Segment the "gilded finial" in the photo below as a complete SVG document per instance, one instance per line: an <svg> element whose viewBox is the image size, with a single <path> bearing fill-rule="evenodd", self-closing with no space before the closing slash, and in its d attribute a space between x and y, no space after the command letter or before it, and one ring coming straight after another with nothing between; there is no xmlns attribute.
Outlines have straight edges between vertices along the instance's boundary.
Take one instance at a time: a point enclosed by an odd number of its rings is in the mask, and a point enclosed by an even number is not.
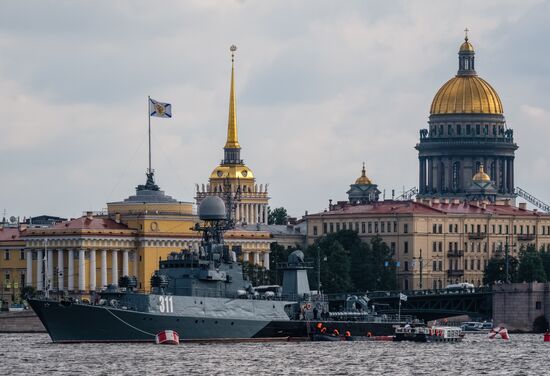
<svg viewBox="0 0 550 376"><path fill-rule="evenodd" d="M372 182L366 175L366 173L365 162L363 162L361 177L357 178L355 184L360 184L367 185L372 184Z"/></svg>
<svg viewBox="0 0 550 376"><path fill-rule="evenodd" d="M467 27L464 29L465 35L465 40L466 42L470 39L468 39L468 34L469 30Z"/></svg>
<svg viewBox="0 0 550 376"><path fill-rule="evenodd" d="M230 50L231 51L232 63L234 62L234 54L237 49L237 46L235 45L231 45Z"/></svg>

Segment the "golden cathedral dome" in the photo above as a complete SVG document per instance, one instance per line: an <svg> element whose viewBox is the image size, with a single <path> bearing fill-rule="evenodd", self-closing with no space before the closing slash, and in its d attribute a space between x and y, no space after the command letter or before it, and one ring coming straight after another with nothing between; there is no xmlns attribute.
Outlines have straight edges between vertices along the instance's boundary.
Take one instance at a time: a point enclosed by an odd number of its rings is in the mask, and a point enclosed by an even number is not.
<svg viewBox="0 0 550 376"><path fill-rule="evenodd" d="M486 173L484 171L484 167L481 163L478 172L473 176L472 180L474 181L481 182L479 181L486 182L491 181L491 180L490 176Z"/></svg>
<svg viewBox="0 0 550 376"><path fill-rule="evenodd" d="M469 113L476 114L503 114L503 108L502 103L495 89L487 82L478 76L474 69L474 49L472 45L466 37L459 50L459 70L457 75L448 81L439 89L432 102L430 112L431 115Z"/></svg>
<svg viewBox="0 0 550 376"><path fill-rule="evenodd" d="M221 165L215 168L211 174L209 179L232 179L253 180L254 178L253 172L247 167L243 164L239 165L235 165Z"/></svg>
<svg viewBox="0 0 550 376"><path fill-rule="evenodd" d="M363 163L362 173L360 177L356 179L355 184L365 185L369 185L373 183L372 182L366 175L366 173L365 164Z"/></svg>

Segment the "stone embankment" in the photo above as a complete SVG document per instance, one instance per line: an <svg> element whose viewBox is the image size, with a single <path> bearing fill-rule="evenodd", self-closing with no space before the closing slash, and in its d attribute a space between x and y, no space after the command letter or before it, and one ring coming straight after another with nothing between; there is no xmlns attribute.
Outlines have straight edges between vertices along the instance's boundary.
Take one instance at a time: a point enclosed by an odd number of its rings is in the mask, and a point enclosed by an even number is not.
<svg viewBox="0 0 550 376"><path fill-rule="evenodd" d="M10 312L0 313L0 333L42 333L46 331L37 315L31 310L27 310L20 312Z"/></svg>

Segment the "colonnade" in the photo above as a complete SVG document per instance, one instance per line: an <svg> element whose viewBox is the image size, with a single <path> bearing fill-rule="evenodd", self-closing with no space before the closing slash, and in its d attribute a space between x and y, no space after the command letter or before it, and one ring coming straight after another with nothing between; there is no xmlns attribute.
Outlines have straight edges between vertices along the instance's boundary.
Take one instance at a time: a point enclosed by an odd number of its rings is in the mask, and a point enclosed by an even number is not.
<svg viewBox="0 0 550 376"><path fill-rule="evenodd" d="M237 220L241 222L245 222L248 224L268 224L268 204L246 203L238 203L236 207L236 213L235 213Z"/></svg>
<svg viewBox="0 0 550 376"><path fill-rule="evenodd" d="M260 257L262 257L263 258L263 267L269 270L269 265L270 259L269 252L253 252L243 251L242 255L243 255L242 261L245 262L251 263L251 264L256 265L262 266L260 262ZM250 260L250 254L252 254L252 262Z"/></svg>
<svg viewBox="0 0 550 376"><path fill-rule="evenodd" d="M49 249L45 250L26 250L26 285L36 286L36 290L81 291L94 291L105 286L109 283L118 284L119 274L118 260L122 257L122 265L121 276L131 275L138 276L137 251L124 249L120 250L114 249L107 250L85 249ZM97 285L97 264L98 250L100 254L100 286ZM108 282L108 274L107 261L108 253L111 253L111 280ZM36 283L33 283L33 253L36 253L36 264L35 277ZM129 273L129 263L130 253L133 258L133 271ZM77 257L78 273L75 273L75 259ZM77 284L75 287L75 278L78 274ZM57 262L54 268L54 262L57 258ZM65 259L67 263L65 268Z"/></svg>

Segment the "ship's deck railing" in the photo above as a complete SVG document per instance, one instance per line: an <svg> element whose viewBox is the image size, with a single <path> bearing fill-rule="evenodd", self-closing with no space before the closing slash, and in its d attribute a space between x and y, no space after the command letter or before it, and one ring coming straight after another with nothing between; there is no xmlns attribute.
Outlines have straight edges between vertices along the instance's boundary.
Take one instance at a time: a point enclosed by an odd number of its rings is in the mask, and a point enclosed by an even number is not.
<svg viewBox="0 0 550 376"><path fill-rule="evenodd" d="M338 312L330 312L329 315L331 320L340 320L363 321L365 320L375 322L387 323L392 322L394 323L401 322L415 323L420 322L413 317L414 316L408 315L382 314L380 315L371 313L373 312L360 311L342 311Z"/></svg>

